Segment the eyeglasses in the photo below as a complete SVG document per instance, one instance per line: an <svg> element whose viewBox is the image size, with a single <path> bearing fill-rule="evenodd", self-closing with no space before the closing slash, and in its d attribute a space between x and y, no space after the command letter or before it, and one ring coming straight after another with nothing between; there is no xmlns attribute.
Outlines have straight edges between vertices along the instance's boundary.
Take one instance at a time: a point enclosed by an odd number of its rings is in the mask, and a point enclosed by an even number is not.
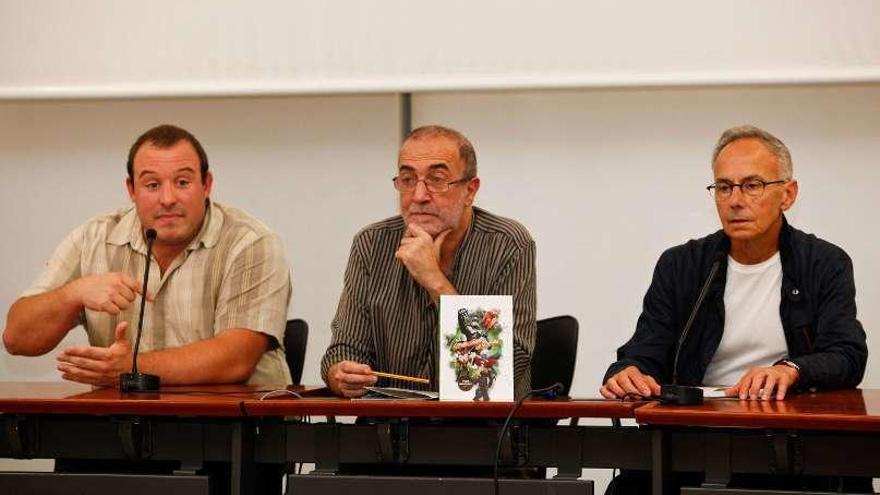
<svg viewBox="0 0 880 495"><path fill-rule="evenodd" d="M448 191L452 185L466 182L472 179L472 177L467 177L454 181L449 182L444 177L437 177L429 176L420 180L416 174L402 174L392 179L395 187L399 192L406 193L411 192L415 190L419 182L423 182L428 192L433 193L444 193Z"/></svg>
<svg viewBox="0 0 880 495"><path fill-rule="evenodd" d="M786 183L788 180L765 181L761 179L755 178L739 183L733 183L725 181L716 182L706 187L709 192L713 194L716 200L724 200L729 199L732 195L734 188L739 187L743 194L752 198L758 198L762 196L765 190L766 186L770 185Z"/></svg>

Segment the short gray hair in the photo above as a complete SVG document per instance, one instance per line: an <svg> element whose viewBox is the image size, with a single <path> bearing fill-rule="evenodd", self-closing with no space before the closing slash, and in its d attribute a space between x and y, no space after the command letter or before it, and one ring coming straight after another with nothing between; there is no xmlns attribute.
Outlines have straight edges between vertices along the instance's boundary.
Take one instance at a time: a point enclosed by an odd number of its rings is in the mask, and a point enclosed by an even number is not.
<svg viewBox="0 0 880 495"><path fill-rule="evenodd" d="M469 179L477 176L477 160L475 150L469 139L460 132L454 129L448 127L437 125L427 125L412 130L406 137L403 142L403 145L410 141L436 137L441 137L449 139L455 142L458 147L459 156L464 162L464 178Z"/></svg>
<svg viewBox="0 0 880 495"><path fill-rule="evenodd" d="M712 163L713 169L721 151L729 144L735 141L743 139L756 139L762 142L767 149L777 158L779 169L783 179L790 180L793 176L793 166L791 156L789 151L785 144L779 139L770 133L753 125L741 125L727 129L723 132L714 149L712 157Z"/></svg>

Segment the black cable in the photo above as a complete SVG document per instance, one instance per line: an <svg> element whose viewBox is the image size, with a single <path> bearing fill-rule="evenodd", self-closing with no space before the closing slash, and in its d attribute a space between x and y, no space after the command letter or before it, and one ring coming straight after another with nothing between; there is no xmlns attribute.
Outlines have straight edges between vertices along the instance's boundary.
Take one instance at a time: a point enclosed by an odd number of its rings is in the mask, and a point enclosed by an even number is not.
<svg viewBox="0 0 880 495"><path fill-rule="evenodd" d="M499 433L494 461L493 474L494 494L499 495L499 468L500 454L502 442L511 420L514 415L522 405L526 399L534 395L544 394L548 394L552 392L554 397L564 389L563 385L557 382L550 386L544 388L531 390L518 400L507 416Z"/></svg>

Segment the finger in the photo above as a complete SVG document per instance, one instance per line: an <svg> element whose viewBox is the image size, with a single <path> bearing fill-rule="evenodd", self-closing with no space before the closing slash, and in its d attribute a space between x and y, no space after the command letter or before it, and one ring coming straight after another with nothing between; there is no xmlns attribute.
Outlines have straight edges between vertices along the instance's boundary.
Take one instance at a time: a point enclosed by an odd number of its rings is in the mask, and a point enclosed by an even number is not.
<svg viewBox="0 0 880 495"><path fill-rule="evenodd" d="M782 378L779 382L777 389L776 400L784 400L785 397L790 384L790 381L786 378Z"/></svg>
<svg viewBox="0 0 880 495"><path fill-rule="evenodd" d="M350 390L345 389L342 391L344 397L350 398L354 398L359 397L365 395L367 391L363 387L358 389L354 389Z"/></svg>
<svg viewBox="0 0 880 495"><path fill-rule="evenodd" d="M761 400L770 400L775 389L777 385L777 376L768 373L766 377L762 391Z"/></svg>
<svg viewBox="0 0 880 495"><path fill-rule="evenodd" d="M122 284L116 287L118 295L123 297L126 300L130 302L134 301L135 297L138 294L125 284Z"/></svg>
<svg viewBox="0 0 880 495"><path fill-rule="evenodd" d="M66 356L64 359L58 358L59 365L66 365L74 367L80 370L86 370L91 372L102 373L107 370L107 362L102 360L98 360L80 357L81 356Z"/></svg>
<svg viewBox="0 0 880 495"><path fill-rule="evenodd" d="M118 315L122 310L112 301L107 301L101 305L99 309L103 312L113 315Z"/></svg>
<svg viewBox="0 0 880 495"><path fill-rule="evenodd" d="M143 294L142 285L136 280L127 274L121 273L120 280L123 284L131 290L139 294Z"/></svg>
<svg viewBox="0 0 880 495"><path fill-rule="evenodd" d="M749 388L749 400L755 400L759 398L759 394L763 384L765 378L763 374L756 374L752 376L751 382Z"/></svg>
<svg viewBox="0 0 880 495"><path fill-rule="evenodd" d="M614 397L620 398L625 397L626 393L620 386L617 381L616 377L611 377L606 383L606 387L616 396Z"/></svg>
<svg viewBox="0 0 880 495"><path fill-rule="evenodd" d="M733 386L725 388L724 391L724 395L727 397L734 397L738 396L739 392L739 388L738 384Z"/></svg>
<svg viewBox="0 0 880 495"><path fill-rule="evenodd" d="M62 377L69 380L93 384L101 384L106 383L107 378L100 373L94 371L83 369L73 365L67 364L58 364L57 369L62 373Z"/></svg>
<svg viewBox="0 0 880 495"><path fill-rule="evenodd" d="M619 398L606 387L608 386L602 386L599 390L600 395L604 398L607 399L614 399Z"/></svg>
<svg viewBox="0 0 880 495"><path fill-rule="evenodd" d="M433 241L436 251L439 252L445 239L453 229L447 229L440 233Z"/></svg>
<svg viewBox="0 0 880 495"><path fill-rule="evenodd" d="M377 379L374 375L362 374L343 374L339 380L342 385L352 387L360 387L372 385L376 383Z"/></svg>
<svg viewBox="0 0 880 495"><path fill-rule="evenodd" d="M650 397L652 394L652 390L649 384L647 376L640 373L632 375L631 379L633 384L638 389L640 394L644 397Z"/></svg>
<svg viewBox="0 0 880 495"><path fill-rule="evenodd" d="M646 381L650 390L652 396L659 396L661 393L661 387L654 378L653 376L647 375L643 375Z"/></svg>
<svg viewBox="0 0 880 495"><path fill-rule="evenodd" d="M111 296L110 301L117 307L122 311L126 309L130 306L131 302L132 301L128 300L119 293L116 293Z"/></svg>
<svg viewBox="0 0 880 495"><path fill-rule="evenodd" d="M127 342L126 333L127 335L128 324L126 321L122 321L117 324L114 333L114 337L117 342Z"/></svg>
<svg viewBox="0 0 880 495"><path fill-rule="evenodd" d="M104 360L108 359L110 356L110 352L108 348L87 346L73 346L75 347L70 347L64 350L59 354L58 359L74 357L80 357L89 359Z"/></svg>
<svg viewBox="0 0 880 495"><path fill-rule="evenodd" d="M363 375L370 374L372 371L368 365L351 361L342 361L340 364L340 370L345 373L352 374L361 374Z"/></svg>
<svg viewBox="0 0 880 495"><path fill-rule="evenodd" d="M627 375L623 375L618 378L618 382L623 390L625 391L625 394L634 394L641 395L641 393L637 387L633 383L631 378Z"/></svg>

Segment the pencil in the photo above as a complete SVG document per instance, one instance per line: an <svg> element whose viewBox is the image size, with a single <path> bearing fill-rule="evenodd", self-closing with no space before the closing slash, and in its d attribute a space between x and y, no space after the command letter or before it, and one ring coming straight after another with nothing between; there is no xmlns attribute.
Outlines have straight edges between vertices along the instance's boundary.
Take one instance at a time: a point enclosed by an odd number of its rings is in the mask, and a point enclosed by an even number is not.
<svg viewBox="0 0 880 495"><path fill-rule="evenodd" d="M430 381L428 379L395 374L377 371L371 371L371 374L375 375L375 376L408 381L425 384L430 384Z"/></svg>

